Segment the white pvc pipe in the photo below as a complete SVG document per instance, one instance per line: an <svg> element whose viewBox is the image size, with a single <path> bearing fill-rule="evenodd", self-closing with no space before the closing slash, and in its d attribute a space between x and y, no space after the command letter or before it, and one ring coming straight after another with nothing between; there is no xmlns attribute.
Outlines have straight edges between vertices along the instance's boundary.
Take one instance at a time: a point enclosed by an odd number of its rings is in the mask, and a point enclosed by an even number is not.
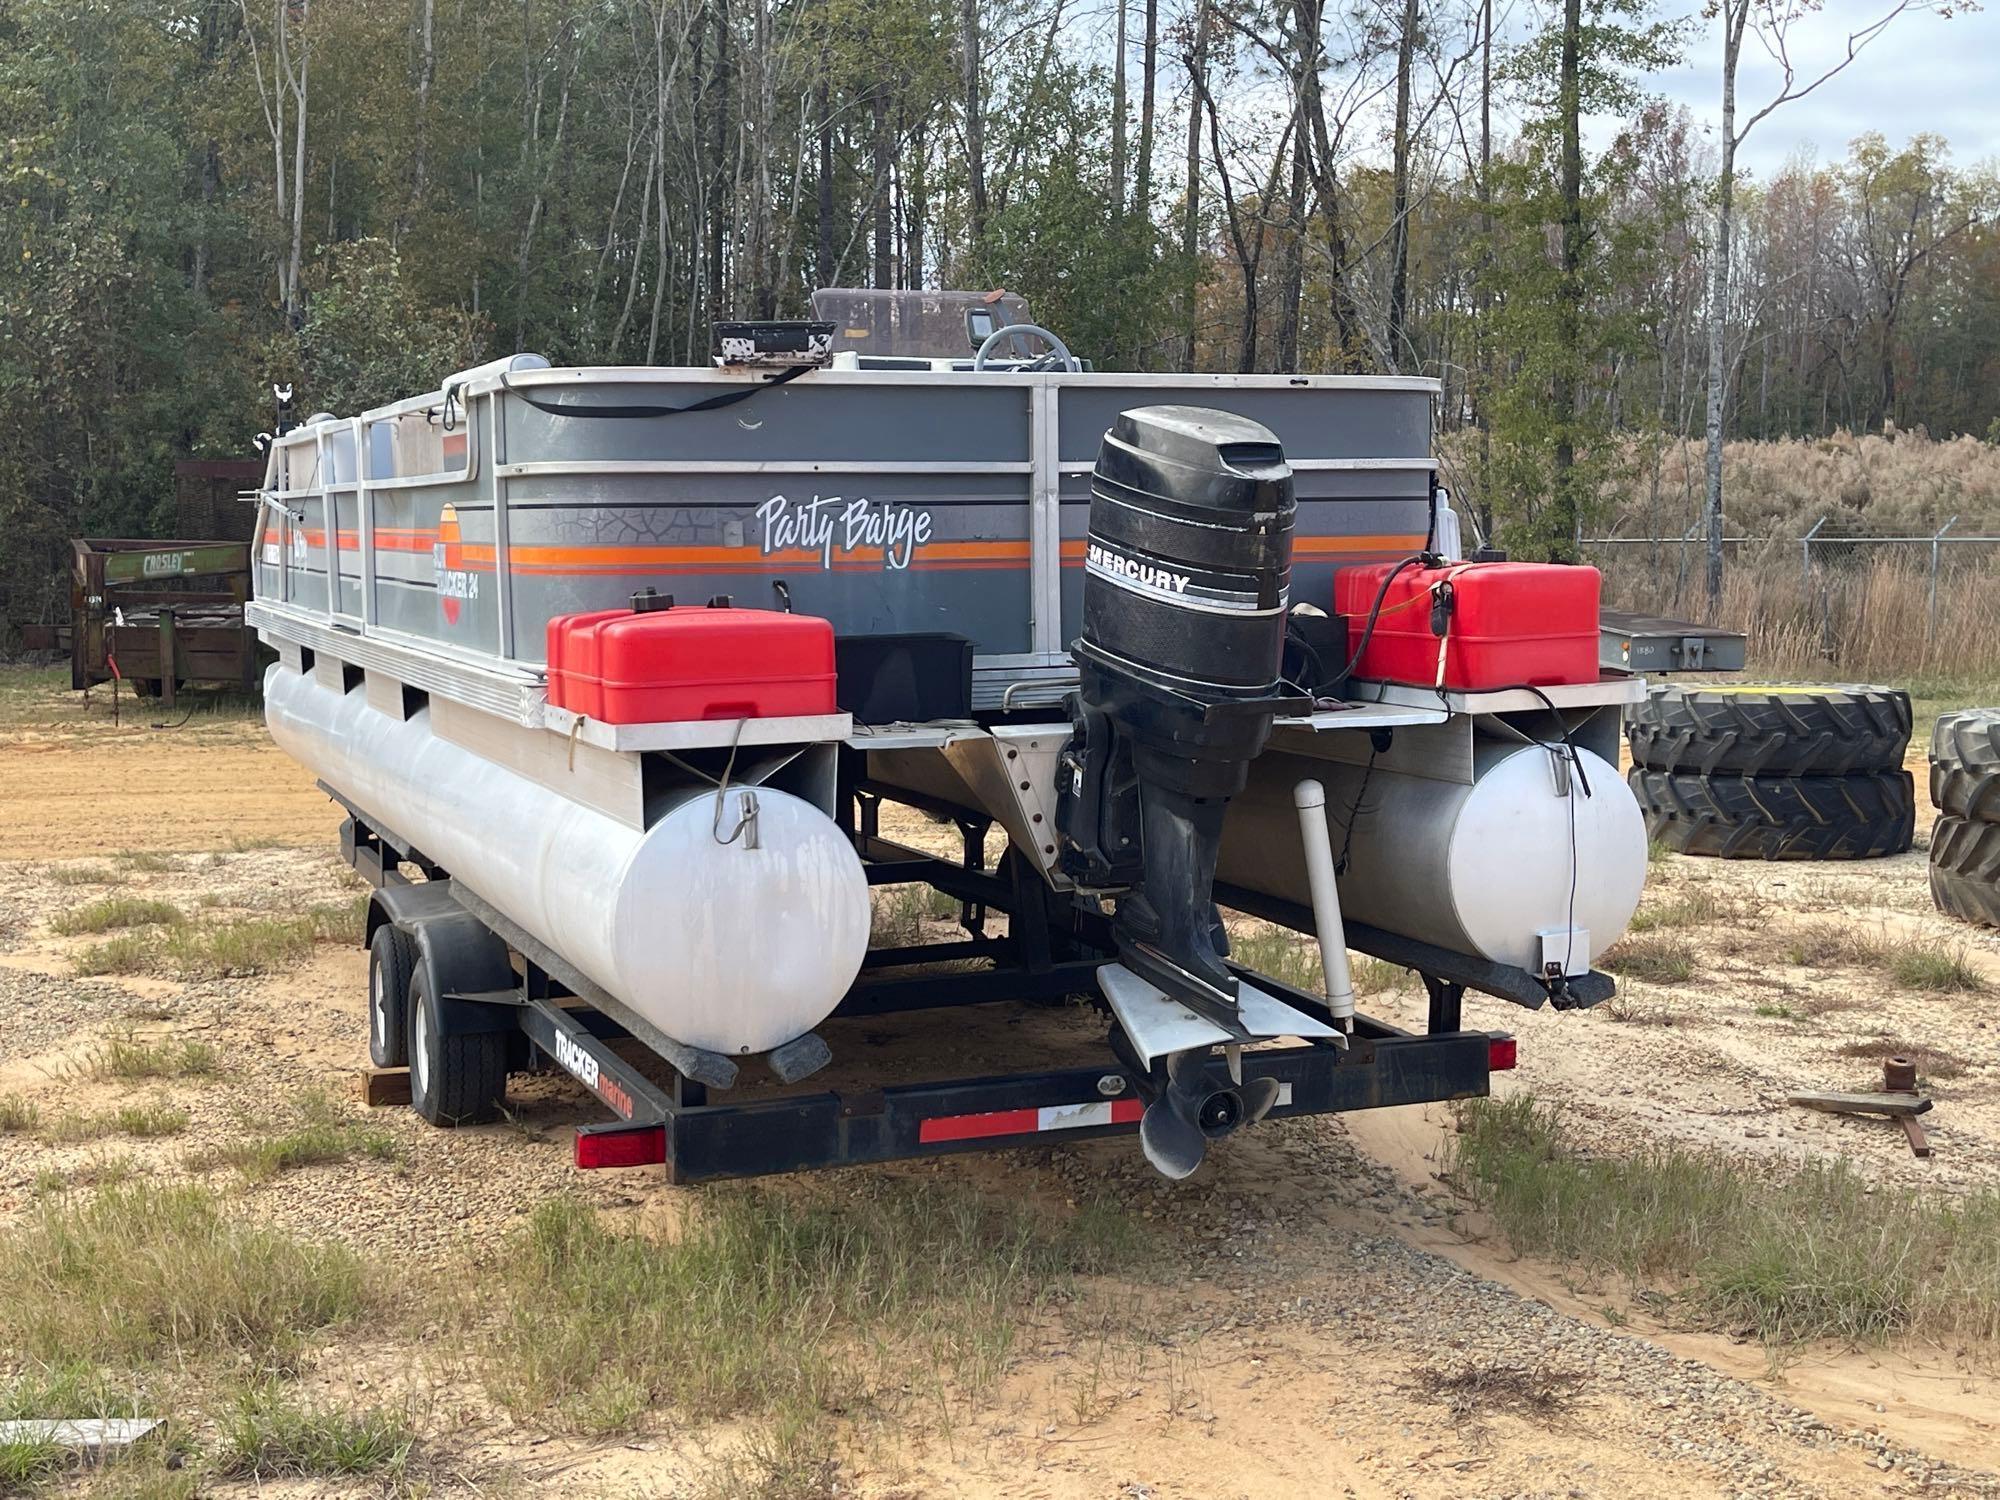
<svg viewBox="0 0 2000 1500"><path fill-rule="evenodd" d="M1355 1013L1355 1002L1325 807L1325 792L1319 781L1307 779L1295 784L1294 799L1299 815L1302 842L1329 1009L1335 1020L1350 1023Z"/></svg>

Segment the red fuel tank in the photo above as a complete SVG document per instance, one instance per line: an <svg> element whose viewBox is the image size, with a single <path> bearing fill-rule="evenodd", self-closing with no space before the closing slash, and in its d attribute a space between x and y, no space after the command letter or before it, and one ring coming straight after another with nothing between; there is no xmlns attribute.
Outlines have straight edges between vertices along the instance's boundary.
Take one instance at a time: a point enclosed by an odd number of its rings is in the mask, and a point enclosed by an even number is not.
<svg viewBox="0 0 2000 1500"><path fill-rule="evenodd" d="M608 723L645 723L832 714L835 708L834 633L824 618L718 605L676 607L665 601L655 606L552 617L547 626L548 696L553 705Z"/></svg>
<svg viewBox="0 0 2000 1500"><path fill-rule="evenodd" d="M1355 678L1468 691L1595 682L1599 677L1599 613L1601 577L1594 567L1507 562L1405 567L1390 583L1367 646L1353 672ZM1344 568L1335 574L1334 610L1347 618L1350 653L1359 647L1377 595L1394 563Z"/></svg>

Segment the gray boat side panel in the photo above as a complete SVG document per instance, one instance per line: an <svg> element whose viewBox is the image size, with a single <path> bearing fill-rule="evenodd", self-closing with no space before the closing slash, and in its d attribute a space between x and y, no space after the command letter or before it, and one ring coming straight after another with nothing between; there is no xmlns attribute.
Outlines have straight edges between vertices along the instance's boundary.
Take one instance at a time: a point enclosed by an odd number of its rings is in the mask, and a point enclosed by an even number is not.
<svg viewBox="0 0 2000 1500"><path fill-rule="evenodd" d="M504 396L508 461L619 461L668 460L857 463L873 461L959 463L1019 462L1028 456L1030 419L1028 388L984 383L886 388L821 381L810 375L786 385L766 388L722 409L640 419L558 417L535 409L516 397ZM537 387L536 398L584 405L655 405L682 407L728 392L713 383L664 381L611 386Z"/></svg>
<svg viewBox="0 0 2000 1500"><path fill-rule="evenodd" d="M1044 454L1074 468L1090 462L1117 411L1144 404L1201 404L1240 412L1273 428L1297 462L1300 512L1293 597L1327 604L1337 565L1405 554L1421 542L1428 522L1430 394L1418 389L1233 384L1226 380L1132 384L1113 375L1057 385L991 380L852 384L819 371L714 411L624 419L549 415L504 392L468 402L477 473L369 492L378 626L472 651L499 651L502 562L511 588L511 653L540 663L551 616L621 606L646 585L692 602L727 593L743 606L780 607L782 581L796 610L828 617L842 634L943 629L969 636L983 657L1032 652L1034 496L1054 488L1062 548L1056 572L1065 645L1078 629L1089 473L1047 473ZM342 616L361 615L359 516L352 494L335 497L331 528L322 496L290 491L283 500L304 519L295 527L274 513L258 567L258 592L325 614L329 529L337 545ZM717 381L668 375L631 382L589 380L536 388L537 398L566 404L683 406L727 392ZM1038 441L1036 410L1060 414L1055 444ZM495 496L506 503L505 546L496 533ZM1311 467L1359 458L1363 467Z"/></svg>
<svg viewBox="0 0 2000 1500"><path fill-rule="evenodd" d="M1060 386L1060 460L1067 463L1094 460L1100 441L1121 410L1142 405L1181 404L1223 409L1262 423L1278 437L1289 458L1409 458L1428 462L1431 439L1431 396L1427 391L1402 389L1316 390L1308 387L1222 386L1194 383L1182 388L1155 385L1119 388L1113 375L1106 384Z"/></svg>

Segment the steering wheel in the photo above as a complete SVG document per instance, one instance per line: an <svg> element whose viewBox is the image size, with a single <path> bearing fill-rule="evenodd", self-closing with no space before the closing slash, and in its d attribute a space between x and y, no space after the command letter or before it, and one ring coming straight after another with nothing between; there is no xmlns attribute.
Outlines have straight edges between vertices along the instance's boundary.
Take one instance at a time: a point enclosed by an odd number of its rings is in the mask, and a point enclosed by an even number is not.
<svg viewBox="0 0 2000 1500"><path fill-rule="evenodd" d="M1083 366L1056 335L1041 326L1030 323L1017 323L998 328L983 340L976 354L973 367L975 372L987 370L989 354L1004 340L1018 334L1028 334L1038 337L1049 346L1049 353L1026 364L1026 369L1057 368L1079 373Z"/></svg>

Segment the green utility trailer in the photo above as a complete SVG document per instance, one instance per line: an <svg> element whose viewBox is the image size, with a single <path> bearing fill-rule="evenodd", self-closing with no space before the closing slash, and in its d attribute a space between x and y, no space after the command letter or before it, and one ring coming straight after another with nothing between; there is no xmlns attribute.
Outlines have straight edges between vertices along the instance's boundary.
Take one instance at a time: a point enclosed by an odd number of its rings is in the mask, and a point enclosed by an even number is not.
<svg viewBox="0 0 2000 1500"><path fill-rule="evenodd" d="M250 544L229 541L82 538L73 540L71 659L74 690L117 679L129 683L140 696L156 696L172 707L179 686L199 682L255 688L261 669L258 639L242 618L250 583Z"/></svg>

